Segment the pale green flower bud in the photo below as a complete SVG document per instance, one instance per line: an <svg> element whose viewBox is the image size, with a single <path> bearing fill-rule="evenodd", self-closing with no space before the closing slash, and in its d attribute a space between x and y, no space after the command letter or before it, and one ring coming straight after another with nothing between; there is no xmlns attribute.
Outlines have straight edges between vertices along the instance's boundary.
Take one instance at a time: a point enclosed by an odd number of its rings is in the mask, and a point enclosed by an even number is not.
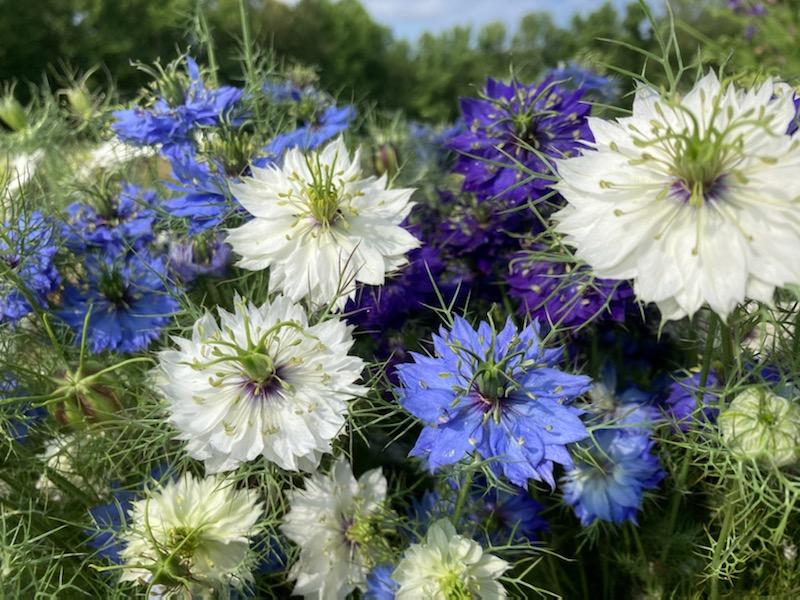
<svg viewBox="0 0 800 600"><path fill-rule="evenodd" d="M719 424L723 439L729 448L739 457L771 462L777 466L785 466L796 462L800 456L800 408L796 403L765 389L750 388L737 395L726 410L720 414Z"/></svg>
<svg viewBox="0 0 800 600"><path fill-rule="evenodd" d="M74 113L83 120L88 120L94 115L95 109L90 93L83 87L76 86L66 90L65 95L70 106Z"/></svg>
<svg viewBox="0 0 800 600"><path fill-rule="evenodd" d="M26 129L28 125L28 119L24 107L14 97L11 92L7 92L0 100L0 119L10 128L15 131L20 131Z"/></svg>

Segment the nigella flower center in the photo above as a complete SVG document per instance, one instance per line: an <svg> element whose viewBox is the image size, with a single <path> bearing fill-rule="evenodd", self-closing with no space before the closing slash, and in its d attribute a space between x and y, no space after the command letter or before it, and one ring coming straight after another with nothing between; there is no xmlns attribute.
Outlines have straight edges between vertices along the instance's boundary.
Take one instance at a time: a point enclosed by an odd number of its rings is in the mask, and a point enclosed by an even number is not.
<svg viewBox="0 0 800 600"><path fill-rule="evenodd" d="M243 386L250 397L257 400L268 400L284 387L283 369L275 364L273 359L269 354L255 350L239 357L238 361L244 371L245 379Z"/></svg>
<svg viewBox="0 0 800 600"><path fill-rule="evenodd" d="M118 272L110 272L103 275L99 283L99 289L103 296L112 304L119 306L124 306L128 304L131 299L130 296L128 286L123 277Z"/></svg>

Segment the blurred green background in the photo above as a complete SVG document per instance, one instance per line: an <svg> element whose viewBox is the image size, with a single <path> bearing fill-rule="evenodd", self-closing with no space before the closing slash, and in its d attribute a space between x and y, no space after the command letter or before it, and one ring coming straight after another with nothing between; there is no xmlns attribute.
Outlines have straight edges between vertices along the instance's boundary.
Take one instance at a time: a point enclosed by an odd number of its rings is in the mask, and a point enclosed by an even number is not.
<svg viewBox="0 0 800 600"><path fill-rule="evenodd" d="M559 26L548 12L536 12L523 17L513 29L497 21L476 30L460 26L434 34L426 33L414 42L396 38L387 27L377 23L357 0L302 0L291 6L275 0L248 0L246 6L255 44L285 66L300 64L316 68L323 88L348 100L365 101L384 109L403 109L412 118L443 122L457 115L457 96L473 93L487 75L508 76L510 63L521 78L534 79L545 69L574 58L603 72L607 65L640 72L643 57L625 45L654 49L655 39L642 10L635 2L621 11L608 4ZM186 31L198 31L198 15L202 14L216 46L222 78L235 82L240 71L236 61L241 33L239 0L0 0L0 82L19 81L15 93L22 102L33 94L29 84L64 85L66 75L101 66L91 79L99 89L113 81L122 97L132 97L148 77L130 65L133 60L150 63L160 57L168 60L189 47L203 59L201 34L187 35ZM675 0L670 4L679 23L679 42L685 56L693 57L700 51L718 63L724 62L734 46L747 49L744 68L763 69L770 61L758 36L746 32L747 18L734 13L724 0ZM666 18L665 4L651 1L656 16ZM604 43L601 38L620 40L624 45Z"/></svg>

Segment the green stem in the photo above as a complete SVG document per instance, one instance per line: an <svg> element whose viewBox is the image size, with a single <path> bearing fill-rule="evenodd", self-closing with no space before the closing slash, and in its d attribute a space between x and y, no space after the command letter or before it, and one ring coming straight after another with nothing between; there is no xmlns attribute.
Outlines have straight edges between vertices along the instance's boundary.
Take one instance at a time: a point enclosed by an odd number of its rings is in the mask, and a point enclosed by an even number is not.
<svg viewBox="0 0 800 600"><path fill-rule="evenodd" d="M710 318L702 357L703 359L700 376L700 388L698 393L702 403L703 389L706 386L710 369L716 332L719 322L719 317L713 312Z"/></svg>
<svg viewBox="0 0 800 600"><path fill-rule="evenodd" d="M720 320L721 354L722 366L726 380L729 379L732 373L736 369L734 339L732 330L726 323Z"/></svg>
<svg viewBox="0 0 800 600"><path fill-rule="evenodd" d="M730 508L726 508L725 514L719 538L715 547L712 559L711 568L711 587L709 596L710 600L719 600L719 566L723 550L733 525L733 512Z"/></svg>
<svg viewBox="0 0 800 600"><path fill-rule="evenodd" d="M466 472L462 486L459 491L453 516L453 525L457 528L472 483L473 475L473 470L472 467Z"/></svg>

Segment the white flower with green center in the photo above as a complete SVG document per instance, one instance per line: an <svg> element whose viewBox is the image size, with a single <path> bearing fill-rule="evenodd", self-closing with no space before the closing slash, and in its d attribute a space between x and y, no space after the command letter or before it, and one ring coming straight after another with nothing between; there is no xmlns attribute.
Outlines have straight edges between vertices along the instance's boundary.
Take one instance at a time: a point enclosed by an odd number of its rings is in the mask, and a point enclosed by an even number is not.
<svg viewBox="0 0 800 600"><path fill-rule="evenodd" d="M234 314L219 308L219 322L208 312L194 324L191 339L173 338L179 348L160 352L161 390L169 403L170 421L181 432L178 438L187 441L187 450L192 457L204 461L208 472L227 471L262 456L286 470L314 470L323 454L330 451L332 441L343 429L349 401L367 391L357 383L364 365L362 359L348 354L353 344L352 328L336 317L311 325L304 308L281 295L259 307L236 297Z"/></svg>
<svg viewBox="0 0 800 600"><path fill-rule="evenodd" d="M359 152L351 159L343 140L339 138L317 152L304 154L298 149L289 150L284 157L282 167L253 168L253 176L231 186L234 196L254 218L240 227L229 231L227 240L241 257L238 266L252 270L270 269L270 288L280 290L295 301L307 297L316 305L332 304L340 310L354 296L357 283L380 285L384 283L385 276L407 262L406 253L419 246L419 241L400 225L411 211L412 188L387 189L387 178L362 177Z"/></svg>
<svg viewBox="0 0 800 600"><path fill-rule="evenodd" d="M569 203L554 216L558 229L577 250L578 257L590 264L598 278L633 279L635 292L642 301L657 303L665 320L692 315L705 303L723 318L747 298L771 303L776 287L800 283L800 205L797 201L800 194L800 137L785 135L795 113L791 87L770 81L751 91L725 86L710 72L683 99L671 99L643 86L636 94L632 116L610 121L590 117L589 123L595 140L582 156L556 161L561 180L555 187Z"/></svg>
<svg viewBox="0 0 800 600"><path fill-rule="evenodd" d="M316 473L306 480L304 490L297 489L288 493L289 511L281 528L284 534L300 547L300 555L290 572L290 578L296 581L294 594L317 599L343 599L355 589L365 590L366 576L377 559L370 550L372 545L381 545L386 538L380 527L387 493L387 482L380 469L368 470L356 481L348 462L339 459L328 474Z"/></svg>
<svg viewBox="0 0 800 600"><path fill-rule="evenodd" d="M507 597L507 592L498 579L511 566L507 562L491 554L485 553L478 542L458 535L450 520L442 519L431 525L423 542L409 547L391 577L400 585L396 595L396 600L416 600L422 598L433 600L469 600L476 599L489 600Z"/></svg>
<svg viewBox="0 0 800 600"><path fill-rule="evenodd" d="M762 388L750 388L737 395L720 415L718 422L724 442L740 458L758 460L780 466L795 464L800 458L800 406L795 402Z"/></svg>
<svg viewBox="0 0 800 600"><path fill-rule="evenodd" d="M217 477L196 478L190 474L184 474L179 480L169 482L149 492L146 497L133 503L130 514L130 525L122 534L124 545L120 555L125 566L121 579L148 584L163 585L167 590L188 588L191 593L197 594L211 590L228 591L230 587L239 588L252 580L251 570L255 561L255 553L251 550L250 541L258 532L257 523L264 511L255 490L235 488L233 483Z"/></svg>

